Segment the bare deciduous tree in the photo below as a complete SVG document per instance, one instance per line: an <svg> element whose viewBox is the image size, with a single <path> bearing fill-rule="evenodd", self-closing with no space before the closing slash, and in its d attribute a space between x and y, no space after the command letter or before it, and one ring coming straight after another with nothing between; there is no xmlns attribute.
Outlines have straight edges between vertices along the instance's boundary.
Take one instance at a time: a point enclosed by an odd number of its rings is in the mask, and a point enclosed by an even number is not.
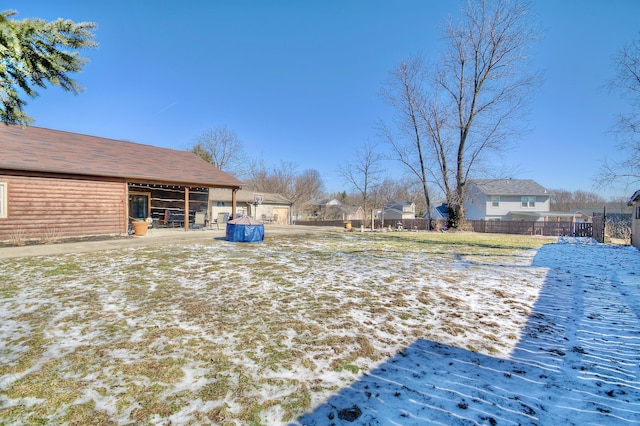
<svg viewBox="0 0 640 426"><path fill-rule="evenodd" d="M295 203L296 207L301 207L310 200L319 198L324 191L324 183L319 171L312 169L307 169L297 176L294 183L295 197Z"/></svg>
<svg viewBox="0 0 640 426"><path fill-rule="evenodd" d="M640 183L640 37L629 45L622 48L614 58L614 63L616 74L610 83L611 90L629 99L631 108L629 113L618 115L614 125L614 132L617 138L617 147L622 156L621 160L615 161L605 160L596 179L596 184L601 187L618 184L622 184L626 186Z"/></svg>
<svg viewBox="0 0 640 426"><path fill-rule="evenodd" d="M308 169L299 174L297 173L295 164L290 162L281 162L280 165L269 170L262 160L254 160L250 165L246 182L247 187L255 191L280 194L292 202L293 215L296 215L310 199L318 198L324 190L324 183L319 172L314 169Z"/></svg>
<svg viewBox="0 0 640 426"><path fill-rule="evenodd" d="M421 58L415 57L398 65L390 74L389 78L382 91L382 97L396 110L396 116L394 120L397 132L393 132L384 122L379 125L379 133L392 149L394 158L406 167L421 182L429 220L431 222L431 204L429 191L428 178L431 169L427 164L428 147L429 139L425 133L424 112L426 105L424 94L425 79L427 75L425 67Z"/></svg>
<svg viewBox="0 0 640 426"><path fill-rule="evenodd" d="M211 164L220 169L236 175L240 175L244 172L243 165L245 157L242 143L237 135L235 131L227 128L227 126L223 126L206 130L196 138L195 143L190 150Z"/></svg>
<svg viewBox="0 0 640 426"><path fill-rule="evenodd" d="M459 22L449 22L445 34L447 48L440 62L430 72L421 58L414 58L399 67L401 78L396 77L396 85L405 91L396 96L400 103L394 106L407 118L404 130L410 129L415 132L414 141L420 141L420 147L412 152L395 149L398 158L406 165L418 157L421 164L426 164L446 196L449 207L449 225L455 227L464 219L464 202L467 180L483 166L483 162L491 152L499 152L518 135L520 129L517 125L532 90L538 83L539 77L524 70L528 55L528 47L537 35L530 21L530 5L518 0L469 0ZM422 173L422 180L426 183L426 173Z"/></svg>
<svg viewBox="0 0 640 426"><path fill-rule="evenodd" d="M342 177L345 183L351 186L360 195L365 213L365 222L369 213L368 210L371 208L369 199L372 190L379 182L383 171L381 163L383 159L382 155L377 151L377 143L368 142L354 150L352 160L338 167L338 172Z"/></svg>

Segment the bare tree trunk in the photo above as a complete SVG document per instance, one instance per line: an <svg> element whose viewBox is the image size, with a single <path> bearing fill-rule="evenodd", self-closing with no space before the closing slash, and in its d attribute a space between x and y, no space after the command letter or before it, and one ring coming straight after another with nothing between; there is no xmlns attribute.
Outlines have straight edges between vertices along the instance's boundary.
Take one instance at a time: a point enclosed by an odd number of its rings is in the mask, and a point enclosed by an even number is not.
<svg viewBox="0 0 640 426"><path fill-rule="evenodd" d="M384 125L379 126L381 133L395 153L395 158L405 166L420 180L426 205L427 218L431 228L432 218L432 209L428 183L429 169L426 161L423 143L424 117L425 103L422 94L422 87L425 76L425 71L422 60L417 57L401 63L397 68L391 72L390 77L383 92L383 96L387 102L398 110L399 116L395 124L401 130L401 135L395 135Z"/></svg>

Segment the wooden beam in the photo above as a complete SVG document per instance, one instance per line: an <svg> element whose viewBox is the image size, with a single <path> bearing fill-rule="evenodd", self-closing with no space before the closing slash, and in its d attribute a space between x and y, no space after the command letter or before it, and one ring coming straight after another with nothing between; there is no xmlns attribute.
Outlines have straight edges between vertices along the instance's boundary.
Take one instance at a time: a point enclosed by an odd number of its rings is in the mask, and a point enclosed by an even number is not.
<svg viewBox="0 0 640 426"><path fill-rule="evenodd" d="M123 182L124 190L124 195L121 201L122 205L121 204L122 210L122 221L123 226L122 233L124 235L128 235L128 215L129 201L128 186L127 182Z"/></svg>
<svg viewBox="0 0 640 426"><path fill-rule="evenodd" d="M237 199L236 194L239 189L240 188L234 188L232 191L232 209L231 220L235 220L236 216L236 206L237 202L236 197Z"/></svg>
<svg viewBox="0 0 640 426"><path fill-rule="evenodd" d="M184 228L186 233L189 229L189 187L185 186L185 192L184 190L185 195L184 206Z"/></svg>

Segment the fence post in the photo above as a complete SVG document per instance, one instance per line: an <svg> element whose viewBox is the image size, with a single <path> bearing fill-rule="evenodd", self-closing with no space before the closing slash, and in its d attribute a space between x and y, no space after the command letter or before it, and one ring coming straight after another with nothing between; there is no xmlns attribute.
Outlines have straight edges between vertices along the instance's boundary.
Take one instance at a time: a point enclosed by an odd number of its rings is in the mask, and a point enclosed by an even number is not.
<svg viewBox="0 0 640 426"><path fill-rule="evenodd" d="M604 243L605 243L605 239L606 223L606 206L604 206L603 209L602 231L602 241L599 242Z"/></svg>

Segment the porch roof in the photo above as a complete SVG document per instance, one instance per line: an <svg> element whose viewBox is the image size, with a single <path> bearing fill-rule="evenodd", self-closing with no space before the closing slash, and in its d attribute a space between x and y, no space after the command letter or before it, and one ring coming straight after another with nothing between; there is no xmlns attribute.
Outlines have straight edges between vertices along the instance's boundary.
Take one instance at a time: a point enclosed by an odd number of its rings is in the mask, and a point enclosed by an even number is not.
<svg viewBox="0 0 640 426"><path fill-rule="evenodd" d="M587 216L579 212L575 213L563 212L539 211L511 211L507 214L514 216L526 216L538 218L545 217L552 217L571 218L579 216Z"/></svg>
<svg viewBox="0 0 640 426"><path fill-rule="evenodd" d="M236 199L238 203L246 203L253 204L254 200L254 195L260 193L263 197L262 203L267 204L286 205L291 206L292 202L280 194L274 193L269 193L246 190L238 190L236 193ZM215 189L210 192L210 200L219 201L231 202L232 198L232 193L227 189Z"/></svg>
<svg viewBox="0 0 640 426"><path fill-rule="evenodd" d="M0 169L20 171L117 178L122 178L129 181L150 181L156 183L196 186L239 188L243 184L231 175L213 166L191 152L170 149L105 138L36 127L24 127L9 125L0 125Z"/></svg>

